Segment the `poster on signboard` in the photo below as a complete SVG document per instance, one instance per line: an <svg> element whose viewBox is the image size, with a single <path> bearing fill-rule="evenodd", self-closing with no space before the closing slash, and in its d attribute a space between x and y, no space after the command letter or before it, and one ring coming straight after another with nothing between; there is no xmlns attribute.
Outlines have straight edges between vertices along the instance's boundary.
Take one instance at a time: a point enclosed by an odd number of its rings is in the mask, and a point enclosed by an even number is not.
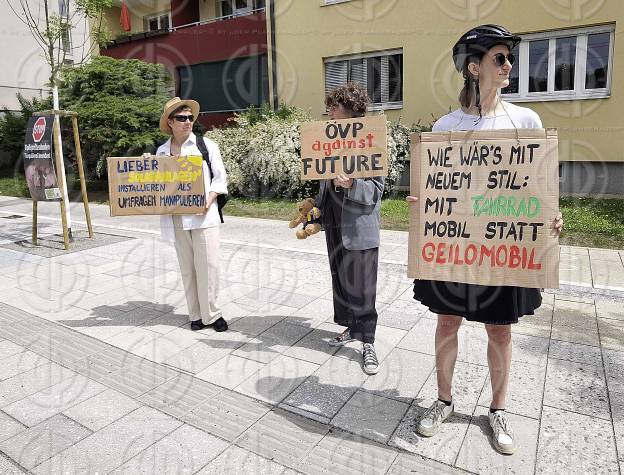
<svg viewBox="0 0 624 475"><path fill-rule="evenodd" d="M36 201L57 201L61 199L61 194L58 185L54 162L53 133L53 126L54 116L34 116L29 119L26 130L24 150L24 167L26 180L32 199Z"/></svg>
<svg viewBox="0 0 624 475"><path fill-rule="evenodd" d="M524 129L507 131L441 132L414 134L412 138L411 173L411 194L420 200L410 208L409 257L408 274L411 278L489 285L554 288L559 287L559 252L558 235L551 229L559 210L558 137L556 129Z"/></svg>
<svg viewBox="0 0 624 475"><path fill-rule="evenodd" d="M135 157L109 157L107 161L109 192L110 216L153 215L200 214L206 212L206 204L203 174L203 160L201 156L166 156Z"/></svg>
<svg viewBox="0 0 624 475"><path fill-rule="evenodd" d="M387 124L385 115L338 120L309 122L302 124L300 130L301 152L301 180L316 180L333 178L341 174L354 178L360 178L380 176L386 176L388 172L387 157Z"/></svg>

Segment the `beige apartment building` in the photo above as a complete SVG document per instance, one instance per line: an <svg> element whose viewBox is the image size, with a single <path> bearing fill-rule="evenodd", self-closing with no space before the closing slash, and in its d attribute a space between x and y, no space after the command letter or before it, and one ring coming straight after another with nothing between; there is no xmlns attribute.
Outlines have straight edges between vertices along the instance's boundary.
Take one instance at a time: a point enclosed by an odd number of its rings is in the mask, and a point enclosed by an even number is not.
<svg viewBox="0 0 624 475"><path fill-rule="evenodd" d="M308 109L319 119L325 113L323 98L327 89L350 80L365 84L374 102L373 109L382 110L393 120L401 119L406 124L420 121L426 123L457 107L457 96L463 81L451 62L451 48L462 33L479 24L498 23L523 36L524 41L515 53L519 59L513 70L512 84L503 94L504 99L534 109L547 127L557 127L560 133L561 186L564 193L624 194L624 49L620 40L624 23L624 2L620 0L415 0L274 0L278 100Z"/></svg>
<svg viewBox="0 0 624 475"><path fill-rule="evenodd" d="M27 97L41 97L49 93L48 83L50 75L50 69L44 59L42 50L33 37L27 26L20 21L13 12L7 2L3 0L0 4L0 42L3 46L0 56L0 68L3 72L0 82L0 105L4 106L11 110L17 110L19 106L16 97L18 92ZM78 23L76 28L61 43L60 47L65 50L65 59L67 64L79 63L88 57L90 43L89 38L89 24L84 21ZM48 4L52 14L58 14L67 11L68 4L71 8L73 3L66 0L49 0ZM35 18L39 18L43 27L43 9L33 10ZM11 2L15 6L19 6L19 2Z"/></svg>
<svg viewBox="0 0 624 475"><path fill-rule="evenodd" d="M333 87L354 80L366 86L374 103L370 109L383 112L392 120L400 120L405 124L430 122L457 107L462 80L453 67L450 50L461 34L474 26L486 23L502 24L525 39L518 49L510 87L503 91L503 99L532 108L540 115L545 126L560 129L561 190L565 193L603 195L624 195L624 52L620 39L624 17L624 0L184 0L126 0L132 27L126 32L120 27L121 0L115 0L117 5L108 12L108 21L115 41L101 53L118 58L136 58L167 65L176 80L176 94L201 101L203 123L208 126L222 125L231 115L251 105L286 103L307 109L317 118L325 117L324 94Z"/></svg>

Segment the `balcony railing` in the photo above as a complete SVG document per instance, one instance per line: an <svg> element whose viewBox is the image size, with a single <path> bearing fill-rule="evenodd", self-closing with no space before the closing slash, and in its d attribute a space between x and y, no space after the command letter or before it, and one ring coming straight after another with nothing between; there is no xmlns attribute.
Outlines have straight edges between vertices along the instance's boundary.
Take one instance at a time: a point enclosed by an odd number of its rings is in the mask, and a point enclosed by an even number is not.
<svg viewBox="0 0 624 475"><path fill-rule="evenodd" d="M165 29L153 30L129 34L123 34L108 43L106 47L108 47L133 41L141 40L156 36L160 36L183 29L215 23L228 20L235 18L239 18L253 15L265 11L265 7L263 7L247 11L236 13L229 15L217 17Z"/></svg>
<svg viewBox="0 0 624 475"><path fill-rule="evenodd" d="M218 17L178 26L170 28L170 31L174 31L185 28L203 25L236 18L253 15L257 13L265 11L265 7L261 7L263 8L259 8L247 11L224 16Z"/></svg>

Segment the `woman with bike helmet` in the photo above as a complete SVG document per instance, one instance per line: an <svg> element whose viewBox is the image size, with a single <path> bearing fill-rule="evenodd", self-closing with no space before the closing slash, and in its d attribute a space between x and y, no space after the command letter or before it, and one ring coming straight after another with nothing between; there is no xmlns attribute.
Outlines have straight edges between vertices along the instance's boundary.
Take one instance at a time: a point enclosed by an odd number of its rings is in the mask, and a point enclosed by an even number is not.
<svg viewBox="0 0 624 475"><path fill-rule="evenodd" d="M489 418L495 449L504 454L511 454L516 450L513 431L505 410L511 360L511 324L517 323L520 317L532 314L543 303L539 289L507 286L489 286L437 281L415 280L414 285L414 297L438 315L435 339L438 397L417 423L416 432L429 438L438 432L442 424L454 411L451 386L458 347L457 333L464 319L484 324L488 337L487 359L490 372L492 391ZM532 110L504 102L500 99L500 90L509 85L509 75L515 59L511 52L522 40L500 25L481 25L465 33L453 47L453 58L457 71L463 75L464 86L459 95L460 108L440 118L433 126L433 131L452 131L541 128L542 124L538 115ZM560 214L552 226L556 232L560 232L563 222ZM409 196L408 201L414 204L418 198Z"/></svg>

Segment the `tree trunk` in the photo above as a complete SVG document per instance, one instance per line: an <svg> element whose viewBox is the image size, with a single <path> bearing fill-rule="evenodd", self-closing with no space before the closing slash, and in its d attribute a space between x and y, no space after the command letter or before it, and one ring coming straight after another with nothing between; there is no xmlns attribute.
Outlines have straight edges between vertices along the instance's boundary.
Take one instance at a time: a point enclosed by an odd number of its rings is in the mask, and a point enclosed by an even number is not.
<svg viewBox="0 0 624 475"><path fill-rule="evenodd" d="M58 66L55 62L54 51L54 44L50 30L50 22L49 15L48 0L44 0L44 4L46 27L46 36L48 43L49 64L51 68L50 84L52 89L53 99L53 110L60 110L58 90L57 82ZM58 137L60 159L60 165L61 169L57 171L57 178L61 181L64 192L63 198L65 205L67 225L69 229L70 236L71 238L71 215L68 196L67 182L66 178L61 134L60 119L59 115L55 114L54 120L58 123L57 133Z"/></svg>

